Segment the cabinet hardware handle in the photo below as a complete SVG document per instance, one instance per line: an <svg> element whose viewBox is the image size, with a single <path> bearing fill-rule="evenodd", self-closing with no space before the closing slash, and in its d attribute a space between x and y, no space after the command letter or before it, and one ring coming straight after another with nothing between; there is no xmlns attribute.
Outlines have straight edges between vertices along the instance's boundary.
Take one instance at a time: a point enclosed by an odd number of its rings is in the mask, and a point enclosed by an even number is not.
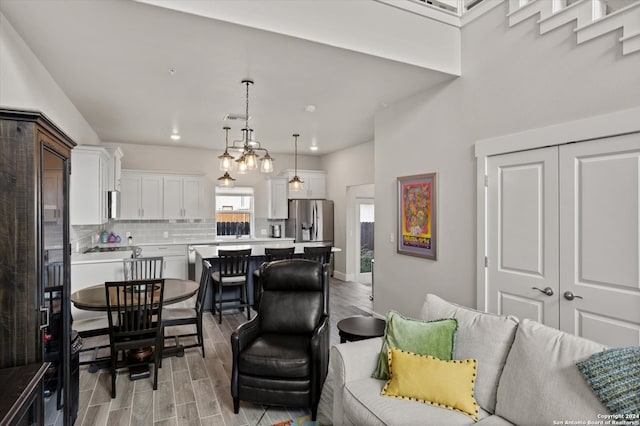
<svg viewBox="0 0 640 426"><path fill-rule="evenodd" d="M533 287L531 288L541 292L548 296L552 296L554 293L553 289L551 287L547 287L543 289L541 289L537 287Z"/></svg>
<svg viewBox="0 0 640 426"><path fill-rule="evenodd" d="M572 292L570 291L566 291L563 295L565 299L570 301L574 299L574 298L583 299L583 297L578 295L576 295Z"/></svg>

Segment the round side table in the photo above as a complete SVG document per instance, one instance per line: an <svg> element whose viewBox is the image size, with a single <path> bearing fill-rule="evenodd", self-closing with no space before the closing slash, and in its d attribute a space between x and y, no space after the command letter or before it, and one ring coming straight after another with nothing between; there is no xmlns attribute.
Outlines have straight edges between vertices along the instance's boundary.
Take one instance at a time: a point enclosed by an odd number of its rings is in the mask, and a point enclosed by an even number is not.
<svg viewBox="0 0 640 426"><path fill-rule="evenodd" d="M336 324L339 331L340 343L344 343L348 341L354 341L383 336L386 324L385 320L373 317L357 316L352 317L341 320Z"/></svg>

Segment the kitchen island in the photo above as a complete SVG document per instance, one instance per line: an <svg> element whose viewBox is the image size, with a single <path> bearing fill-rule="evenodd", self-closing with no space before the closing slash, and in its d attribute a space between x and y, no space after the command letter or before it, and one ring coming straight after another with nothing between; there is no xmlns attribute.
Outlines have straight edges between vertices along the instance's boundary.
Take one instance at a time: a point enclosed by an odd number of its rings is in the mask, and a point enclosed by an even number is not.
<svg viewBox="0 0 640 426"><path fill-rule="evenodd" d="M261 264L265 261L265 248L280 248L295 247L294 256L303 256L305 247L318 247L327 246L327 244L315 242L296 243L282 241L284 242L271 242L268 244L229 244L222 246L204 246L195 248L196 260L195 264L196 272L196 276L199 277L202 271L202 260L207 260L211 263L213 270L217 270L218 266L216 261L218 257L218 250L240 250L251 249L251 258L248 277L248 292L249 302L252 306L254 302L254 280L253 271L259 268ZM208 289L204 307L205 310L211 310L213 303L213 290L211 284ZM332 247L332 252L340 252L341 248ZM230 299L237 296L229 294ZM227 299L223 295L223 300Z"/></svg>

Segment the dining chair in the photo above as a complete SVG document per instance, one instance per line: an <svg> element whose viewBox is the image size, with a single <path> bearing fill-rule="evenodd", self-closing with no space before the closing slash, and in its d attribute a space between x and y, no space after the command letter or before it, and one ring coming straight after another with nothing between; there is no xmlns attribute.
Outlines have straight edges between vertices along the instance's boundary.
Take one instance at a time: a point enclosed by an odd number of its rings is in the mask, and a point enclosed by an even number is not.
<svg viewBox="0 0 640 426"><path fill-rule="evenodd" d="M153 390L157 390L158 369L162 354L163 343L162 328L162 310L164 291L164 279L149 279L145 280L105 282L105 294L107 305L107 316L109 323L109 331L111 354L111 363L112 389L111 394L112 398L116 398L116 377L118 368L147 365L152 361L154 365ZM150 352L148 358L127 356L127 351L138 350L149 347L155 347Z"/></svg>
<svg viewBox="0 0 640 426"><path fill-rule="evenodd" d="M248 296L248 273L251 249L245 249L243 250L218 250L218 260L219 270L212 273L211 275L213 283L213 303L214 315L217 308L219 316L219 324L222 324L222 311L229 309L246 309L247 313L247 319L250 320L250 308ZM239 287L240 296L223 300L223 288ZM237 302L229 307L229 302ZM223 303L227 305L223 309Z"/></svg>
<svg viewBox="0 0 640 426"><path fill-rule="evenodd" d="M194 307L190 308L172 307L164 307L162 317L163 339L174 338L176 347L178 347L182 337L196 337L196 343L181 346L181 349L196 347L200 347L202 352L202 357L205 357L202 320L204 302L206 295L207 288L211 279L211 265L207 260L203 260L202 273ZM164 335L167 327L179 326L196 325L196 333L191 333L168 336Z"/></svg>
<svg viewBox="0 0 640 426"><path fill-rule="evenodd" d="M160 256L156 257L149 257L127 258L123 258L124 270L124 281L146 279L163 278L163 269L164 261L163 257Z"/></svg>
<svg viewBox="0 0 640 426"><path fill-rule="evenodd" d="M49 313L49 320L44 335L45 348L44 355L44 360L51 363L52 368L47 371L55 370L55 387L57 398L56 407L58 411L62 408L62 391L63 371L62 361L64 357L64 347L62 343L62 336L61 332L62 328L63 314L64 304L61 303L62 295L64 289L63 285L51 285L52 281L49 281L49 285L45 287L43 292L44 304ZM48 388L47 383L52 377L45 378L45 389Z"/></svg>
<svg viewBox="0 0 640 426"><path fill-rule="evenodd" d="M331 259L331 246L323 246L317 247L313 246L311 247L304 247L304 258L307 259L316 261L325 264L330 263Z"/></svg>
<svg viewBox="0 0 640 426"><path fill-rule="evenodd" d="M280 260L292 259L295 251L295 247L275 248L277 247L267 247L264 249L265 257L265 262L270 262ZM257 310L259 304L262 287L261 283L260 268L257 268L253 273L253 282L254 302L252 306Z"/></svg>

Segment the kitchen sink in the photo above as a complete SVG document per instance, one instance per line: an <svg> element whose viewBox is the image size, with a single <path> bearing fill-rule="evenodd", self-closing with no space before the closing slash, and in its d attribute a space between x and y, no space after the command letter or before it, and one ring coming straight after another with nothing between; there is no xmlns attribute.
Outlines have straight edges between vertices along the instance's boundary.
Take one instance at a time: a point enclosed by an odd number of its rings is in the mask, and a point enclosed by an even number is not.
<svg viewBox="0 0 640 426"><path fill-rule="evenodd" d="M105 252L126 251L135 251L136 247L134 246L120 246L108 247L94 246L83 252L86 253L92 253Z"/></svg>

